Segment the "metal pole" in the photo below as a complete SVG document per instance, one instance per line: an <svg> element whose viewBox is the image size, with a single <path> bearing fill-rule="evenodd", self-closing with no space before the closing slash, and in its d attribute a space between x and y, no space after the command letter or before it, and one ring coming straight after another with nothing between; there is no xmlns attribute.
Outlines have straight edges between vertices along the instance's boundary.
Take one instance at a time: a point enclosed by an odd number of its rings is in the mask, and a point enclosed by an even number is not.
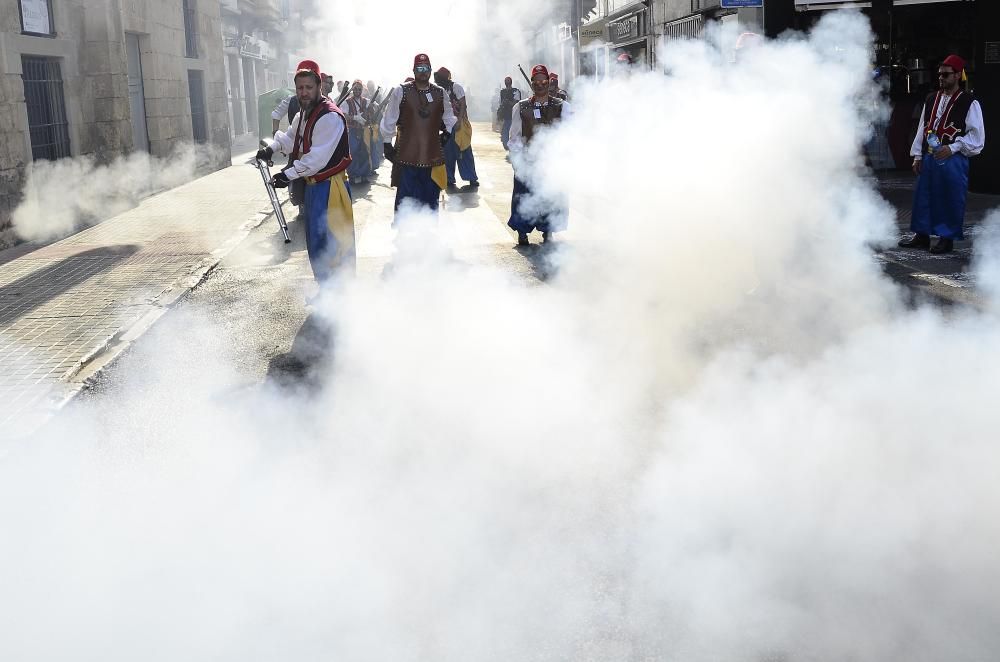
<svg viewBox="0 0 1000 662"><path fill-rule="evenodd" d="M264 182L267 191L277 220L284 239L284 243L289 244L291 240L289 235L287 223L279 200L271 181L269 165L263 161L255 159L256 164Z"/></svg>

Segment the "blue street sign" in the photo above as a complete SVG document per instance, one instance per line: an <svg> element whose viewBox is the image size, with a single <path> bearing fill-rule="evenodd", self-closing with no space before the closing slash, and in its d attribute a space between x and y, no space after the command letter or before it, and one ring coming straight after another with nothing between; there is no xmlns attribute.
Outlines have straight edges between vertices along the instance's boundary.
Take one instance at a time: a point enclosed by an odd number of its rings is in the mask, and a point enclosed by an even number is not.
<svg viewBox="0 0 1000 662"><path fill-rule="evenodd" d="M721 8L735 8L758 7L763 7L764 0L721 0Z"/></svg>

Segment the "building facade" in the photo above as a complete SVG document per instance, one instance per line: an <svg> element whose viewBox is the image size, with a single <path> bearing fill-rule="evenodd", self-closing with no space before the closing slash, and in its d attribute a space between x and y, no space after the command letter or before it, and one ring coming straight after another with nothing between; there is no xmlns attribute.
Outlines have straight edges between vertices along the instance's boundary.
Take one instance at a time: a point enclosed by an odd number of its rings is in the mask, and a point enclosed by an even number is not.
<svg viewBox="0 0 1000 662"><path fill-rule="evenodd" d="M0 146L0 227L8 223L31 163L37 160L91 155L100 163L137 150L165 158L178 146L193 142L213 145L211 166L224 167L230 163L230 135L222 52L219 0L11 0L0 9Z"/></svg>
<svg viewBox="0 0 1000 662"><path fill-rule="evenodd" d="M272 110L258 108L258 98L269 91L294 88L291 79L294 63L290 61L290 51L295 50L295 44L288 42L291 37L303 34L302 17L308 3L303 0L221 0L223 46L228 108L231 138L236 139L247 135L259 136L262 112Z"/></svg>

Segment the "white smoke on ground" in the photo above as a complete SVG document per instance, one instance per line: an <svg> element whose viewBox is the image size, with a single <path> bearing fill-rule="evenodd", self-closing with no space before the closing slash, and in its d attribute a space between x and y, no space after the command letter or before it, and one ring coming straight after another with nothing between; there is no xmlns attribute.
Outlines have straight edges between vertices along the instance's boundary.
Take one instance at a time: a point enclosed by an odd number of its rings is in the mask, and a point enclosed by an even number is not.
<svg viewBox="0 0 1000 662"><path fill-rule="evenodd" d="M825 19L812 35L763 46L733 66L721 42L675 44L661 52L673 75L633 77L626 85L641 101L623 110L613 87L578 92L575 116L536 145L532 183L541 193L568 192L572 208L570 238L556 256L560 275L542 287L525 287L496 270L460 263L406 235L390 276L349 284L323 302L335 348L325 387L316 394L240 393L233 355L204 318L180 317L158 333L117 397L78 410L32 443L12 448L0 465L1 659L200 660L840 660L987 661L1000 647L998 525L996 375L1000 374L1000 328L990 316L903 309L867 246L890 237L892 213L865 184L858 150L869 128L855 100L866 95L869 30L858 17Z"/></svg>
<svg viewBox="0 0 1000 662"><path fill-rule="evenodd" d="M21 202L12 214L12 222L17 236L26 241L43 242L65 237L84 227L132 208L144 197L160 191L178 186L192 179L200 163L219 161L212 154L214 146L179 145L169 157L159 158L144 152L134 152L106 164L99 163L89 156L34 162L29 170Z"/></svg>

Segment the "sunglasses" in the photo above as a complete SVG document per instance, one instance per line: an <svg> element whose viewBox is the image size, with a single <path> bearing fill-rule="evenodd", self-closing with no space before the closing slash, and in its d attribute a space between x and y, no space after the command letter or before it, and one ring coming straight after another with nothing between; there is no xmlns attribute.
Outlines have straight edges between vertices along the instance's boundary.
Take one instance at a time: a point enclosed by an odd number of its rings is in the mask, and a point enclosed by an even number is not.
<svg viewBox="0 0 1000 662"><path fill-rule="evenodd" d="M419 73L428 73L431 71L431 67L426 65L419 65L414 68L414 72Z"/></svg>

